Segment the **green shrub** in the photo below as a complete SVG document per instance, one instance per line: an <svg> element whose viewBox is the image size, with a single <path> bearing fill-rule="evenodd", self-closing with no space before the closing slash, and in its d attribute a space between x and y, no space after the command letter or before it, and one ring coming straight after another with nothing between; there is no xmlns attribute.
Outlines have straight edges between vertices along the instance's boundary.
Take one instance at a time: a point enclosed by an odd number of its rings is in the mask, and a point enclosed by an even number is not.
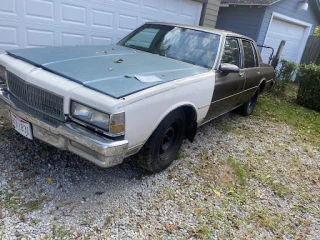
<svg viewBox="0 0 320 240"><path fill-rule="evenodd" d="M320 37L320 25L316 27L315 36L316 36Z"/></svg>
<svg viewBox="0 0 320 240"><path fill-rule="evenodd" d="M297 99L298 103L303 106L317 111L320 112L320 66L318 66L314 64L310 64L308 65L304 64L300 66L300 67L298 75L299 75L300 86L299 87Z"/></svg>
<svg viewBox="0 0 320 240"><path fill-rule="evenodd" d="M292 82L293 81L293 77L295 73L299 66L297 63L284 60L283 58L281 61L281 66L279 70L277 71L276 76L276 83L274 88L273 89L273 93L278 96L282 96L285 94L287 87L288 83Z"/></svg>
<svg viewBox="0 0 320 240"><path fill-rule="evenodd" d="M299 66L297 63L288 61L284 59L282 59L281 62L281 67L279 71L277 73L277 77L278 79L283 81L288 82L292 81L294 79L292 79L295 73Z"/></svg>

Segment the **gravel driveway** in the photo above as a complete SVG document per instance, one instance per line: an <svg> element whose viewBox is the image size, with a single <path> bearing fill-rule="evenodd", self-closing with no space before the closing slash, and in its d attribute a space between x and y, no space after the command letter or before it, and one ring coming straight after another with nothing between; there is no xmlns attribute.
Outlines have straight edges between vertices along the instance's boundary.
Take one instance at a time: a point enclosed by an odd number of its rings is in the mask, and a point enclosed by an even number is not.
<svg viewBox="0 0 320 240"><path fill-rule="evenodd" d="M0 117L0 187L1 191L0 204L0 239L187 239L191 238L210 239L269 239L274 238L297 239L319 239L320 233L320 159L319 148L311 144L292 129L281 123L267 121L259 116L241 117L232 113L224 116L200 128L194 143L184 142L181 152L172 167L163 173L150 175L142 171L133 161L108 169L102 169L70 153L58 150L38 141L30 141L9 129Z"/></svg>

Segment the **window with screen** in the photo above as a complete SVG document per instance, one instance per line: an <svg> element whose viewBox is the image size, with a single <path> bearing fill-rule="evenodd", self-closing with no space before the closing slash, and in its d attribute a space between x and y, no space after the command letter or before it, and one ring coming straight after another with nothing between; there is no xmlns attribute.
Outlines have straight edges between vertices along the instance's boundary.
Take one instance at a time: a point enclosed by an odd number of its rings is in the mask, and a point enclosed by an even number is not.
<svg viewBox="0 0 320 240"><path fill-rule="evenodd" d="M226 63L233 64L239 67L241 67L240 64L240 50L238 40L234 38L227 38L225 44L224 50L222 58L221 63Z"/></svg>
<svg viewBox="0 0 320 240"><path fill-rule="evenodd" d="M243 40L242 42L244 54L244 68L251 68L256 67L255 52L254 54L253 48L251 42Z"/></svg>

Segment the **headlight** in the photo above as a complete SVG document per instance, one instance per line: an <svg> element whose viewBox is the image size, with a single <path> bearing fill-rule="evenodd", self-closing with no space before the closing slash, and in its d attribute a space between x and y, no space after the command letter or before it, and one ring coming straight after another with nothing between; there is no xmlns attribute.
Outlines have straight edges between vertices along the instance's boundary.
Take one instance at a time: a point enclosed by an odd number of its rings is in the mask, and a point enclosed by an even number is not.
<svg viewBox="0 0 320 240"><path fill-rule="evenodd" d="M72 101L71 106L71 115L75 118L91 125L95 126L104 130L109 131L110 117L108 114L99 111L79 103Z"/></svg>
<svg viewBox="0 0 320 240"><path fill-rule="evenodd" d="M111 116L108 114L92 108L80 103L73 101L71 103L71 116L75 118L76 119L89 124L90 125L94 126L106 131L112 135L116 136L121 135L123 135L125 131L125 116L124 112L116 114L111 115Z"/></svg>
<svg viewBox="0 0 320 240"><path fill-rule="evenodd" d="M6 69L2 66L0 64L0 85L7 83L6 82Z"/></svg>

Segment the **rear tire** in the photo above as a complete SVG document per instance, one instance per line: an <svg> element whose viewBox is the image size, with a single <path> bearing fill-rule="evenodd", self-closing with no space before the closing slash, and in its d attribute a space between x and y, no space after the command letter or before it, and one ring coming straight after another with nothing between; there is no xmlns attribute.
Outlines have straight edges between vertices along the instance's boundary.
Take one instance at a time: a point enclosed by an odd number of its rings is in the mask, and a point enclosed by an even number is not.
<svg viewBox="0 0 320 240"><path fill-rule="evenodd" d="M180 109L179 109L172 112L168 115L164 119L153 133L144 146L141 150L138 158L138 162L140 166L150 172L157 173L162 171L169 167L175 159L180 148L183 140L185 136L186 124L186 118L184 112Z"/></svg>
<svg viewBox="0 0 320 240"><path fill-rule="evenodd" d="M249 100L239 107L237 112L242 115L245 116L251 115L257 102L258 97L260 92L260 88L258 88L255 93Z"/></svg>

